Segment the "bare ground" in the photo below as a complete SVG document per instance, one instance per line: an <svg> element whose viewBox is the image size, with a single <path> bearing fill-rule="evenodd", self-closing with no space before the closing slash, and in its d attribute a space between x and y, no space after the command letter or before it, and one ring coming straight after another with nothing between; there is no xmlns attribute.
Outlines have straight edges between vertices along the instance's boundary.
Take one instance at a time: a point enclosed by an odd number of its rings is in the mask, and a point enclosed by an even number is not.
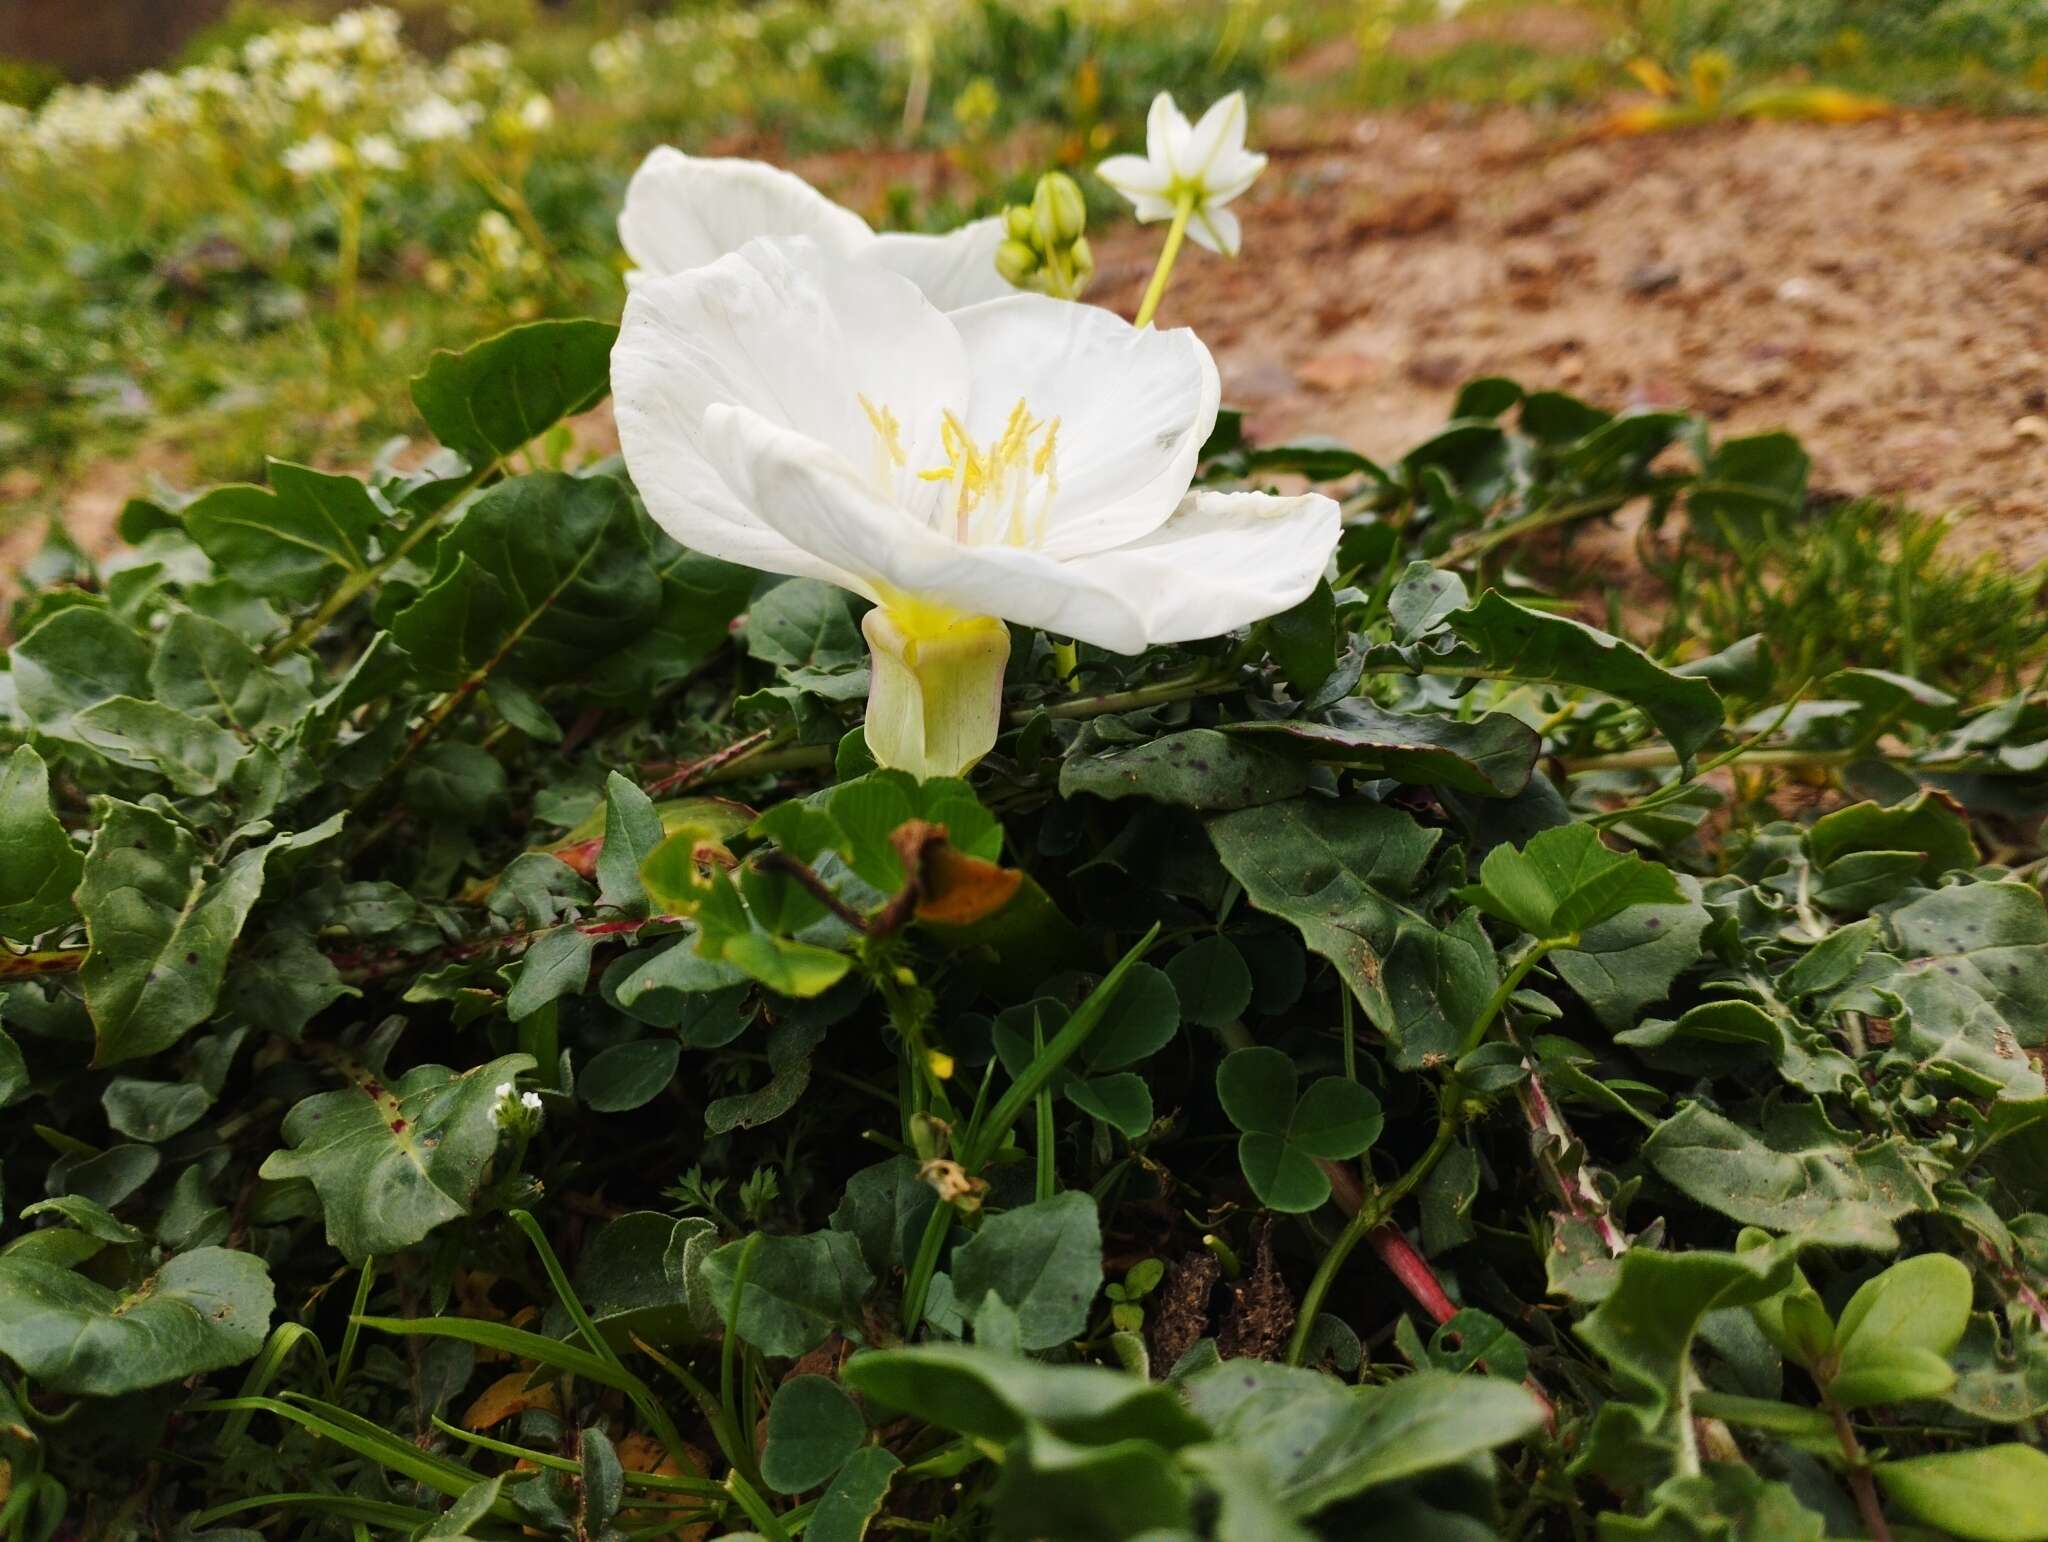
<svg viewBox="0 0 2048 1542"><path fill-rule="evenodd" d="M1588 140L1560 122L1507 111L1467 120L1427 113L1358 116L1277 109L1258 125L1275 164L1243 203L1247 249L1237 263L1189 249L1160 319L1197 328L1219 358L1226 402L1245 408L1262 439L1318 432L1391 457L1440 424L1459 381L1487 372L1571 390L1605 405L1681 405L1705 412L1724 433L1787 427L1814 453L1816 486L1962 512L1962 541L2025 566L2048 557L2048 121L1925 116L1848 126L1760 122L1638 140ZM106 547L122 500L153 472L176 475L175 457L156 455L97 466L66 499L65 521L89 550ZM957 174L937 158L888 155L807 161L799 169L859 207L876 201L887 179L938 185ZM1100 234L1095 301L1134 311L1160 240L1160 228L1123 227ZM19 527L0 540L0 589L33 549L37 532ZM580 426L593 449L614 444L606 414Z"/></svg>
<svg viewBox="0 0 2048 1542"><path fill-rule="evenodd" d="M1246 408L1261 438L1322 432L1382 456L1415 444L1441 422L1459 381L1490 372L1571 390L1605 405L1687 406L1703 412L1725 433L1784 426L1807 442L1819 488L1894 496L1926 509L1964 511L1963 540L2028 564L2048 554L2048 122L1918 116L1853 126L1763 122L1632 141L1568 139L1551 123L1507 112L1464 124L1412 115L1313 121L1273 114L1263 127L1276 164L1245 202L1246 252L1235 264L1194 251L1178 271L1160 320L1195 326L1218 356L1227 401ZM1158 229L1111 231L1099 242L1096 299L1130 313L1145 285Z"/></svg>

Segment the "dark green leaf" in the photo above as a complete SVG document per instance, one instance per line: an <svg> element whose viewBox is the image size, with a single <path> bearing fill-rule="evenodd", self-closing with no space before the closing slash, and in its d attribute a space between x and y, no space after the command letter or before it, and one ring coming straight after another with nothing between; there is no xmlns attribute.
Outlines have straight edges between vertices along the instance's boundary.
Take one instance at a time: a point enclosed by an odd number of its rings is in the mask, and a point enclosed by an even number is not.
<svg viewBox="0 0 2048 1542"><path fill-rule="evenodd" d="M85 861L77 898L91 945L79 975L98 1040L96 1064L110 1065L167 1047L213 1013L231 948L262 888L267 846L243 851L211 883L205 878L194 838L153 809L109 799L101 804L101 822Z"/></svg>
<svg viewBox="0 0 2048 1542"><path fill-rule="evenodd" d="M1129 745L1070 756L1060 767L1060 792L1064 798L1087 792L1108 800L1141 797L1165 804L1205 811L1240 809L1292 797L1305 789L1309 778L1302 761L1243 736L1200 727Z"/></svg>
<svg viewBox="0 0 2048 1542"><path fill-rule="evenodd" d="M826 1231L797 1236L758 1235L728 1244L707 1256L702 1267L702 1282L722 1320L747 1343L766 1354L794 1357L811 1350L835 1329L854 1325L873 1280L854 1238L844 1232ZM741 1257L751 1248L743 1288L738 1288L737 1317L734 1310Z"/></svg>
<svg viewBox="0 0 2048 1542"><path fill-rule="evenodd" d="M412 395L423 419L442 443L457 451L475 467L483 467L524 445L563 418L588 410L609 394L609 354L618 329L610 323L579 319L539 321L517 326L459 352L437 351L425 371L412 381Z"/></svg>
<svg viewBox="0 0 2048 1542"><path fill-rule="evenodd" d="M1040 1351L1085 1335L1093 1302L1102 1285L1102 1241L1094 1198L1084 1192L1073 1191L988 1218L973 1238L955 1250L952 1267L955 1295L964 1314L972 1319L985 1296L992 1294L1016 1312L1022 1349Z"/></svg>
<svg viewBox="0 0 2048 1542"><path fill-rule="evenodd" d="M781 1494L798 1494L827 1484L866 1439L867 1423L852 1398L828 1377L808 1374L788 1378L778 1388L769 1409L760 1466L762 1477L771 1489Z"/></svg>
<svg viewBox="0 0 2048 1542"><path fill-rule="evenodd" d="M419 597L393 619L392 631L424 678L444 688L499 671L524 684L542 684L575 677L630 638L652 615L660 598L642 524L623 486L613 478L537 473L504 482L484 495L440 541L433 575Z"/></svg>
<svg viewBox="0 0 2048 1542"><path fill-rule="evenodd" d="M1314 759L1345 765L1419 785L1437 785L1491 797L1512 797L1527 784L1541 745L1535 732L1506 713L1485 713L1470 722L1437 713L1387 711L1359 697L1344 698L1317 717L1234 723L1228 729L1231 735L1289 744Z"/></svg>
<svg viewBox="0 0 2048 1542"><path fill-rule="evenodd" d="M270 489L245 484L220 487L195 500L182 512L186 528L220 571L257 594L288 604L310 604L344 577L367 575L371 561L371 543L390 516L360 480L275 460L269 466Z"/></svg>
<svg viewBox="0 0 2048 1542"><path fill-rule="evenodd" d="M79 883L85 858L70 842L50 803L47 767L35 749L25 744L15 749L0 769L0 849L7 857L0 865L0 936L25 942L71 921L77 914L70 896Z"/></svg>
<svg viewBox="0 0 2048 1542"><path fill-rule="evenodd" d="M0 1351L49 1390L77 1395L112 1397L242 1363L262 1347L274 1307L272 1284L263 1261L251 1253L204 1247L169 1259L156 1273L123 1293L68 1270L16 1256L0 1257Z"/></svg>
<svg viewBox="0 0 2048 1542"><path fill-rule="evenodd" d="M306 1098L289 1111L281 1130L288 1149L272 1152L260 1170L265 1179L309 1179L322 1201L328 1241L352 1262L413 1246L439 1225L467 1213L499 1138L495 1113L504 1087L536 1063L529 1054L510 1054L458 1074L441 1065L419 1065L388 1086L365 1070L352 1071L350 1088Z"/></svg>

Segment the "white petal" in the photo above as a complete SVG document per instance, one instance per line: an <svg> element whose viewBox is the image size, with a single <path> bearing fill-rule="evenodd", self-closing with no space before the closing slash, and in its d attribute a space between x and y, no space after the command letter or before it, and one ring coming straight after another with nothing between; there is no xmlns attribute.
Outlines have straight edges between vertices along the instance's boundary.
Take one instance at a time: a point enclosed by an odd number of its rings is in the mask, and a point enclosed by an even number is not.
<svg viewBox="0 0 2048 1542"><path fill-rule="evenodd" d="M999 435L1019 400L1041 421L1058 420L1053 470L1058 488L1044 550L1059 559L1133 541L1165 521L1185 493L1200 451L1214 425L1219 399L1217 371L1205 345L1189 329L1137 329L1106 308L1022 295L957 312L952 318L971 359L975 376L965 421L978 444Z"/></svg>
<svg viewBox="0 0 2048 1542"><path fill-rule="evenodd" d="M707 411L716 404L740 404L828 446L833 453L872 474L884 468L881 444L860 399L894 410L905 424L906 450L914 448L915 425L940 403L966 400L970 377L957 333L907 279L875 264L839 262L808 241L756 242L714 264L639 285L629 296L612 362L615 411L625 460L653 518L677 541L708 554L777 572L846 581L842 565L775 532L752 502L735 496L707 459Z"/></svg>
<svg viewBox="0 0 2048 1542"><path fill-rule="evenodd" d="M1230 210L1205 203L1195 210L1188 227L1189 237L1197 244L1212 252L1229 257L1238 256L1241 239L1241 227L1238 217Z"/></svg>
<svg viewBox="0 0 2048 1542"><path fill-rule="evenodd" d="M1226 151L1242 151L1246 132L1248 111L1243 91L1234 91L1209 107L1191 130L1179 168L1185 178L1205 180L1211 168Z"/></svg>
<svg viewBox="0 0 2048 1542"><path fill-rule="evenodd" d="M1070 563L1094 587L1121 595L1141 612L1146 643L1182 642L1215 636L1288 609L1306 597L1327 568L1341 531L1340 513L1334 501L1318 493L1284 497L1252 492L1192 492L1170 520L1142 541Z"/></svg>
<svg viewBox="0 0 2048 1542"><path fill-rule="evenodd" d="M1017 292L995 269L995 253L1006 235L1002 218L993 216L967 224L942 236L883 232L867 249L863 256L913 280L936 308L946 312Z"/></svg>
<svg viewBox="0 0 2048 1542"><path fill-rule="evenodd" d="M1177 212L1177 204L1173 199L1153 194L1139 193L1130 195L1134 218L1140 223L1150 223L1171 220Z"/></svg>
<svg viewBox="0 0 2048 1542"><path fill-rule="evenodd" d="M1204 184L1207 200L1213 204L1227 203L1244 192L1263 171L1267 163L1266 155L1246 152L1226 153L1211 167Z"/></svg>
<svg viewBox="0 0 2048 1542"><path fill-rule="evenodd" d="M1162 163L1134 154L1119 154L1105 159L1096 168L1097 176L1118 193L1134 202L1143 197L1163 198L1173 179L1171 170Z"/></svg>
<svg viewBox="0 0 2048 1542"><path fill-rule="evenodd" d="M839 255L850 255L872 241L872 231L858 215L833 202L794 174L756 160L692 157L668 146L651 152L631 178L619 220L620 241L642 275L664 276L706 265L760 236L809 236Z"/></svg>
<svg viewBox="0 0 2048 1542"><path fill-rule="evenodd" d="M1147 156L1176 176L1186 169L1185 151L1192 134L1191 126L1168 92L1162 91L1156 95L1148 111L1147 128Z"/></svg>
<svg viewBox="0 0 2048 1542"><path fill-rule="evenodd" d="M789 539L860 576L851 586L887 604L895 594L965 614L995 616L1124 652L1142 651L1146 634L1139 613L1115 590L1040 552L1014 547L961 545L921 525L875 495L854 469L824 448L741 407L714 410L713 457L734 490Z"/></svg>

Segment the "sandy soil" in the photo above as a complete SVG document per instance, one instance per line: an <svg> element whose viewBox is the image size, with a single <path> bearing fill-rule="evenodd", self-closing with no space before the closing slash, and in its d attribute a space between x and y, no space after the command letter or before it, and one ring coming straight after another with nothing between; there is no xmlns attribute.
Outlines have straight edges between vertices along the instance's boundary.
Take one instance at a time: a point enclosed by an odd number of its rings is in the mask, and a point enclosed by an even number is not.
<svg viewBox="0 0 2048 1542"><path fill-rule="evenodd" d="M2048 553L2048 122L1932 117L1843 126L1761 122L1651 139L1589 141L1511 112L1464 124L1409 115L1315 122L1273 114L1262 127L1276 164L1245 202L1246 255L1234 264L1194 251L1179 270L1160 319L1195 326L1218 356L1227 402L1245 407L1261 437L1323 432L1382 456L1416 443L1440 422L1459 381L1487 372L1571 390L1605 405L1689 405L1731 433L1783 426L1802 436L1814 456L1816 487L1893 495L1927 509L1966 511L1964 540L2030 564ZM1146 283L1158 229L1110 231L1098 243L1096 300L1130 312Z"/></svg>
<svg viewBox="0 0 2048 1542"><path fill-rule="evenodd" d="M1258 136L1275 164L1243 203L1247 249L1235 264L1189 248L1160 320L1197 327L1220 361L1226 402L1246 409L1262 439L1318 432L1390 457L1434 430L1462 379L1496 371L1606 403L1690 406L1729 432L1787 427L1814 453L1817 488L1895 496L1927 509L1963 511L1962 542L2030 565L2048 555L2048 120L1909 117L1854 126L1757 123L1637 140L1588 140L1570 125L1505 111L1466 121L1439 114L1322 117L1284 108L1262 116ZM67 499L66 521L88 549L104 548L124 496L175 467L160 455L98 466ZM878 202L885 181L941 182L952 172L938 158L884 155L803 162L798 169L857 206ZM1161 228L1124 227L1100 233L1095 300L1131 313L1149 274ZM34 531L18 528L0 543L0 584L34 548ZM579 426L592 449L616 443L603 414Z"/></svg>

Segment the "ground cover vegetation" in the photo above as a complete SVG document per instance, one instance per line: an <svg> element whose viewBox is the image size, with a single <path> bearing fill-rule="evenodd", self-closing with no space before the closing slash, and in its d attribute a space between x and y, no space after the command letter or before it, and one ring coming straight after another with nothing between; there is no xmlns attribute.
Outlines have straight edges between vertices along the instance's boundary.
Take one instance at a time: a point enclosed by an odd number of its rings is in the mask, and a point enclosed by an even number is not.
<svg viewBox="0 0 2048 1542"><path fill-rule="evenodd" d="M266 461L240 481L131 499L104 560L58 536L16 577L0 728L0 1537L1130 1538L2048 1538L2048 906L2048 697L2035 581L1945 554L1939 520L1818 494L1793 434L1726 435L1684 409L1611 409L1529 381L1472 380L1437 433L1381 461L1329 439L1260 440L1172 311L1176 252L1239 248L1236 197L1264 168L1241 98L1125 105L1135 128L941 219L929 245L877 238L765 167L676 157L618 248L619 186L558 219L537 146L571 115L539 66L468 46L430 61L375 16L276 48L383 54L392 110L450 130L390 139L473 224L494 211L552 289L529 315L450 284L416 371L375 363L378 127L280 130L274 196L330 224L305 315L406 446ZM1089 221L1125 200L1162 235L1138 327L1086 304ZM1653 602L1589 595L1582 553L1629 519ZM1226 75L1257 30L1249 12L1185 45ZM591 450L570 423L611 399L624 453ZM950 91L936 44L926 122Z"/></svg>

